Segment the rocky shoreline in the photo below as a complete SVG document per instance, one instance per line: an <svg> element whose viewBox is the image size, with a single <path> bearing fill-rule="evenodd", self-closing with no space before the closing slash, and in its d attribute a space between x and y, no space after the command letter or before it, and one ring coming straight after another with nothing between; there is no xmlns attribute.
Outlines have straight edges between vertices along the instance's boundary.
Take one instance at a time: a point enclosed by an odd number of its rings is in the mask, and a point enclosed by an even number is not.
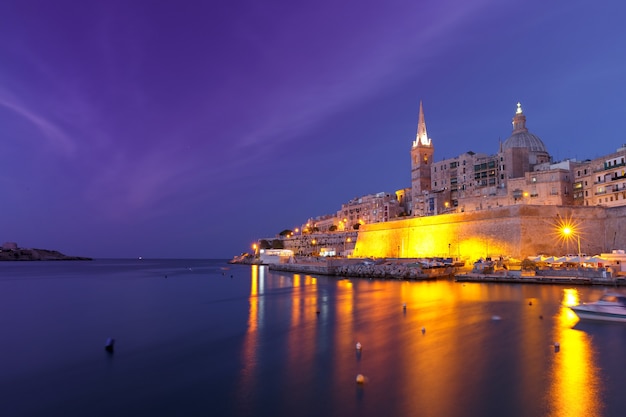
<svg viewBox="0 0 626 417"><path fill-rule="evenodd" d="M364 278L398 279L415 280L421 280L447 278L454 276L455 268L450 266L429 268L415 266L411 266L404 264L391 264L369 265L357 264L359 265L344 265L336 268L334 275Z"/></svg>
<svg viewBox="0 0 626 417"><path fill-rule="evenodd" d="M39 249L31 249L20 248L16 249L4 249L0 251L0 261L54 261L58 260L69 261L89 261L93 259L88 257L69 256L55 250Z"/></svg>
<svg viewBox="0 0 626 417"><path fill-rule="evenodd" d="M267 264L270 270L298 273L326 275L344 277L392 279L413 280L421 280L451 278L457 270L454 266L446 265L431 267L412 260L399 261L395 260L379 260L375 262L369 260L361 259L324 258L312 257L294 258L292 262ZM230 263L250 265L260 264L259 259L248 256L240 256L230 261Z"/></svg>

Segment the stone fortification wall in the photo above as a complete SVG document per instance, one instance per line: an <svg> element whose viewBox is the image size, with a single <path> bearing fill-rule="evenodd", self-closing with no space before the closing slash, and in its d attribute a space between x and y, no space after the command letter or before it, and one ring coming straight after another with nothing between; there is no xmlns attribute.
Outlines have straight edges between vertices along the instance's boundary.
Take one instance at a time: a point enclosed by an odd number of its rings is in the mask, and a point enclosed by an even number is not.
<svg viewBox="0 0 626 417"><path fill-rule="evenodd" d="M557 224L574 223L580 235L582 253L595 254L607 250L606 233L607 220L606 209L599 207L576 207L519 205L469 212L412 218L390 222L365 225L361 226L354 253L355 257L452 257L471 260L483 257L513 256L520 259L530 255L542 253L553 255L561 255L578 252L576 238L565 239L560 235ZM625 219L626 211L615 214L613 224L619 224L619 218Z"/></svg>
<svg viewBox="0 0 626 417"><path fill-rule="evenodd" d="M603 252L609 252L616 249L626 249L626 206L620 206L622 207L608 208L606 210L606 215L607 215L605 231L605 241L607 246Z"/></svg>

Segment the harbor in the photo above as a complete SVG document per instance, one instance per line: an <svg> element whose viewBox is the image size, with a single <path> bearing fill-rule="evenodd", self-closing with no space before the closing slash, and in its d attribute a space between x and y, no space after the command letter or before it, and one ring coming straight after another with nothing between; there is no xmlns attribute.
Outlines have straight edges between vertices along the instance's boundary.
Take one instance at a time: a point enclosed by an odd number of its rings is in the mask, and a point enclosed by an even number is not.
<svg viewBox="0 0 626 417"><path fill-rule="evenodd" d="M605 258L588 256L585 263L582 258L552 257L530 257L522 261L511 258L494 260L489 259L481 259L471 264L451 258L415 258L411 259L397 258L354 258L307 256L294 256L285 250L260 258L245 257L232 259L231 263L268 265L269 270L302 274L362 278L411 280L426 280L449 279L459 282L471 282L525 284L589 285L622 287L626 285L626 273L621 268L624 253L604 254Z"/></svg>

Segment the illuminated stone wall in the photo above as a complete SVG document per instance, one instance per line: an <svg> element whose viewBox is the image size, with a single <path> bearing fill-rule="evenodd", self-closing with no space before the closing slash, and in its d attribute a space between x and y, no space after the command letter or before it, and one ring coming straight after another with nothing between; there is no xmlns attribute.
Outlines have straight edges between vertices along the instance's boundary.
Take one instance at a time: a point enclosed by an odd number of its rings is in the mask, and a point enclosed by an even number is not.
<svg viewBox="0 0 626 417"><path fill-rule="evenodd" d="M606 236L605 239L607 246L604 252L610 252L611 250L618 249L626 250L626 206L610 208L606 209L607 216L605 232Z"/></svg>
<svg viewBox="0 0 626 417"><path fill-rule="evenodd" d="M581 253L594 254L609 250L607 239L607 217L605 208L594 207L532 206L524 205L498 208L487 210L403 219L391 222L361 225L354 253L354 257L399 257L403 258L426 257L456 257L470 260L486 257L510 256L520 258L541 253L553 255L563 255L567 253L578 253L576 238L564 239L559 233L557 224L573 223L581 241ZM625 212L616 213L612 224L620 224L619 218L624 219Z"/></svg>

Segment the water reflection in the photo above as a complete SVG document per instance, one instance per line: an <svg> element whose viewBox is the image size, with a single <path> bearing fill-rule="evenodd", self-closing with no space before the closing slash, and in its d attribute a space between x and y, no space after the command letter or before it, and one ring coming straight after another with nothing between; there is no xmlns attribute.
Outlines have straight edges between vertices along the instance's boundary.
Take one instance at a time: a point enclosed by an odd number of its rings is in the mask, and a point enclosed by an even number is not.
<svg viewBox="0 0 626 417"><path fill-rule="evenodd" d="M254 399L255 393L255 384L258 377L258 365L259 359L258 355L259 345L259 328L263 326L264 322L264 296L265 282L267 267L252 264L250 278L249 311L247 331L242 350L242 364L238 397L247 399L250 401L242 401L238 404L242 409L239 411L244 414L249 414L253 411L249 408Z"/></svg>
<svg viewBox="0 0 626 417"><path fill-rule="evenodd" d="M551 374L552 384L550 388L548 400L551 408L551 416L584 416L601 415L601 390L598 367L596 361L591 337L588 333L572 328L578 321L577 317L569 307L579 303L580 297L577 289L564 289L562 304L554 324L555 343L559 343L559 349L555 354Z"/></svg>
<svg viewBox="0 0 626 417"><path fill-rule="evenodd" d="M572 328L578 319L567 306L579 303L578 291L555 286L460 284L451 281L411 282L355 279L315 278L308 275L272 273L265 267L253 266L250 274L249 317L241 358L241 371L238 383L238 405L243 414L258 415L337 415L407 415L454 416L549 415L553 416L598 415L601 407L600 375L590 335ZM368 382L362 387L355 383L356 374L366 375ZM555 353L551 345L560 342L561 350ZM362 343L363 350L357 353L356 342Z"/></svg>

